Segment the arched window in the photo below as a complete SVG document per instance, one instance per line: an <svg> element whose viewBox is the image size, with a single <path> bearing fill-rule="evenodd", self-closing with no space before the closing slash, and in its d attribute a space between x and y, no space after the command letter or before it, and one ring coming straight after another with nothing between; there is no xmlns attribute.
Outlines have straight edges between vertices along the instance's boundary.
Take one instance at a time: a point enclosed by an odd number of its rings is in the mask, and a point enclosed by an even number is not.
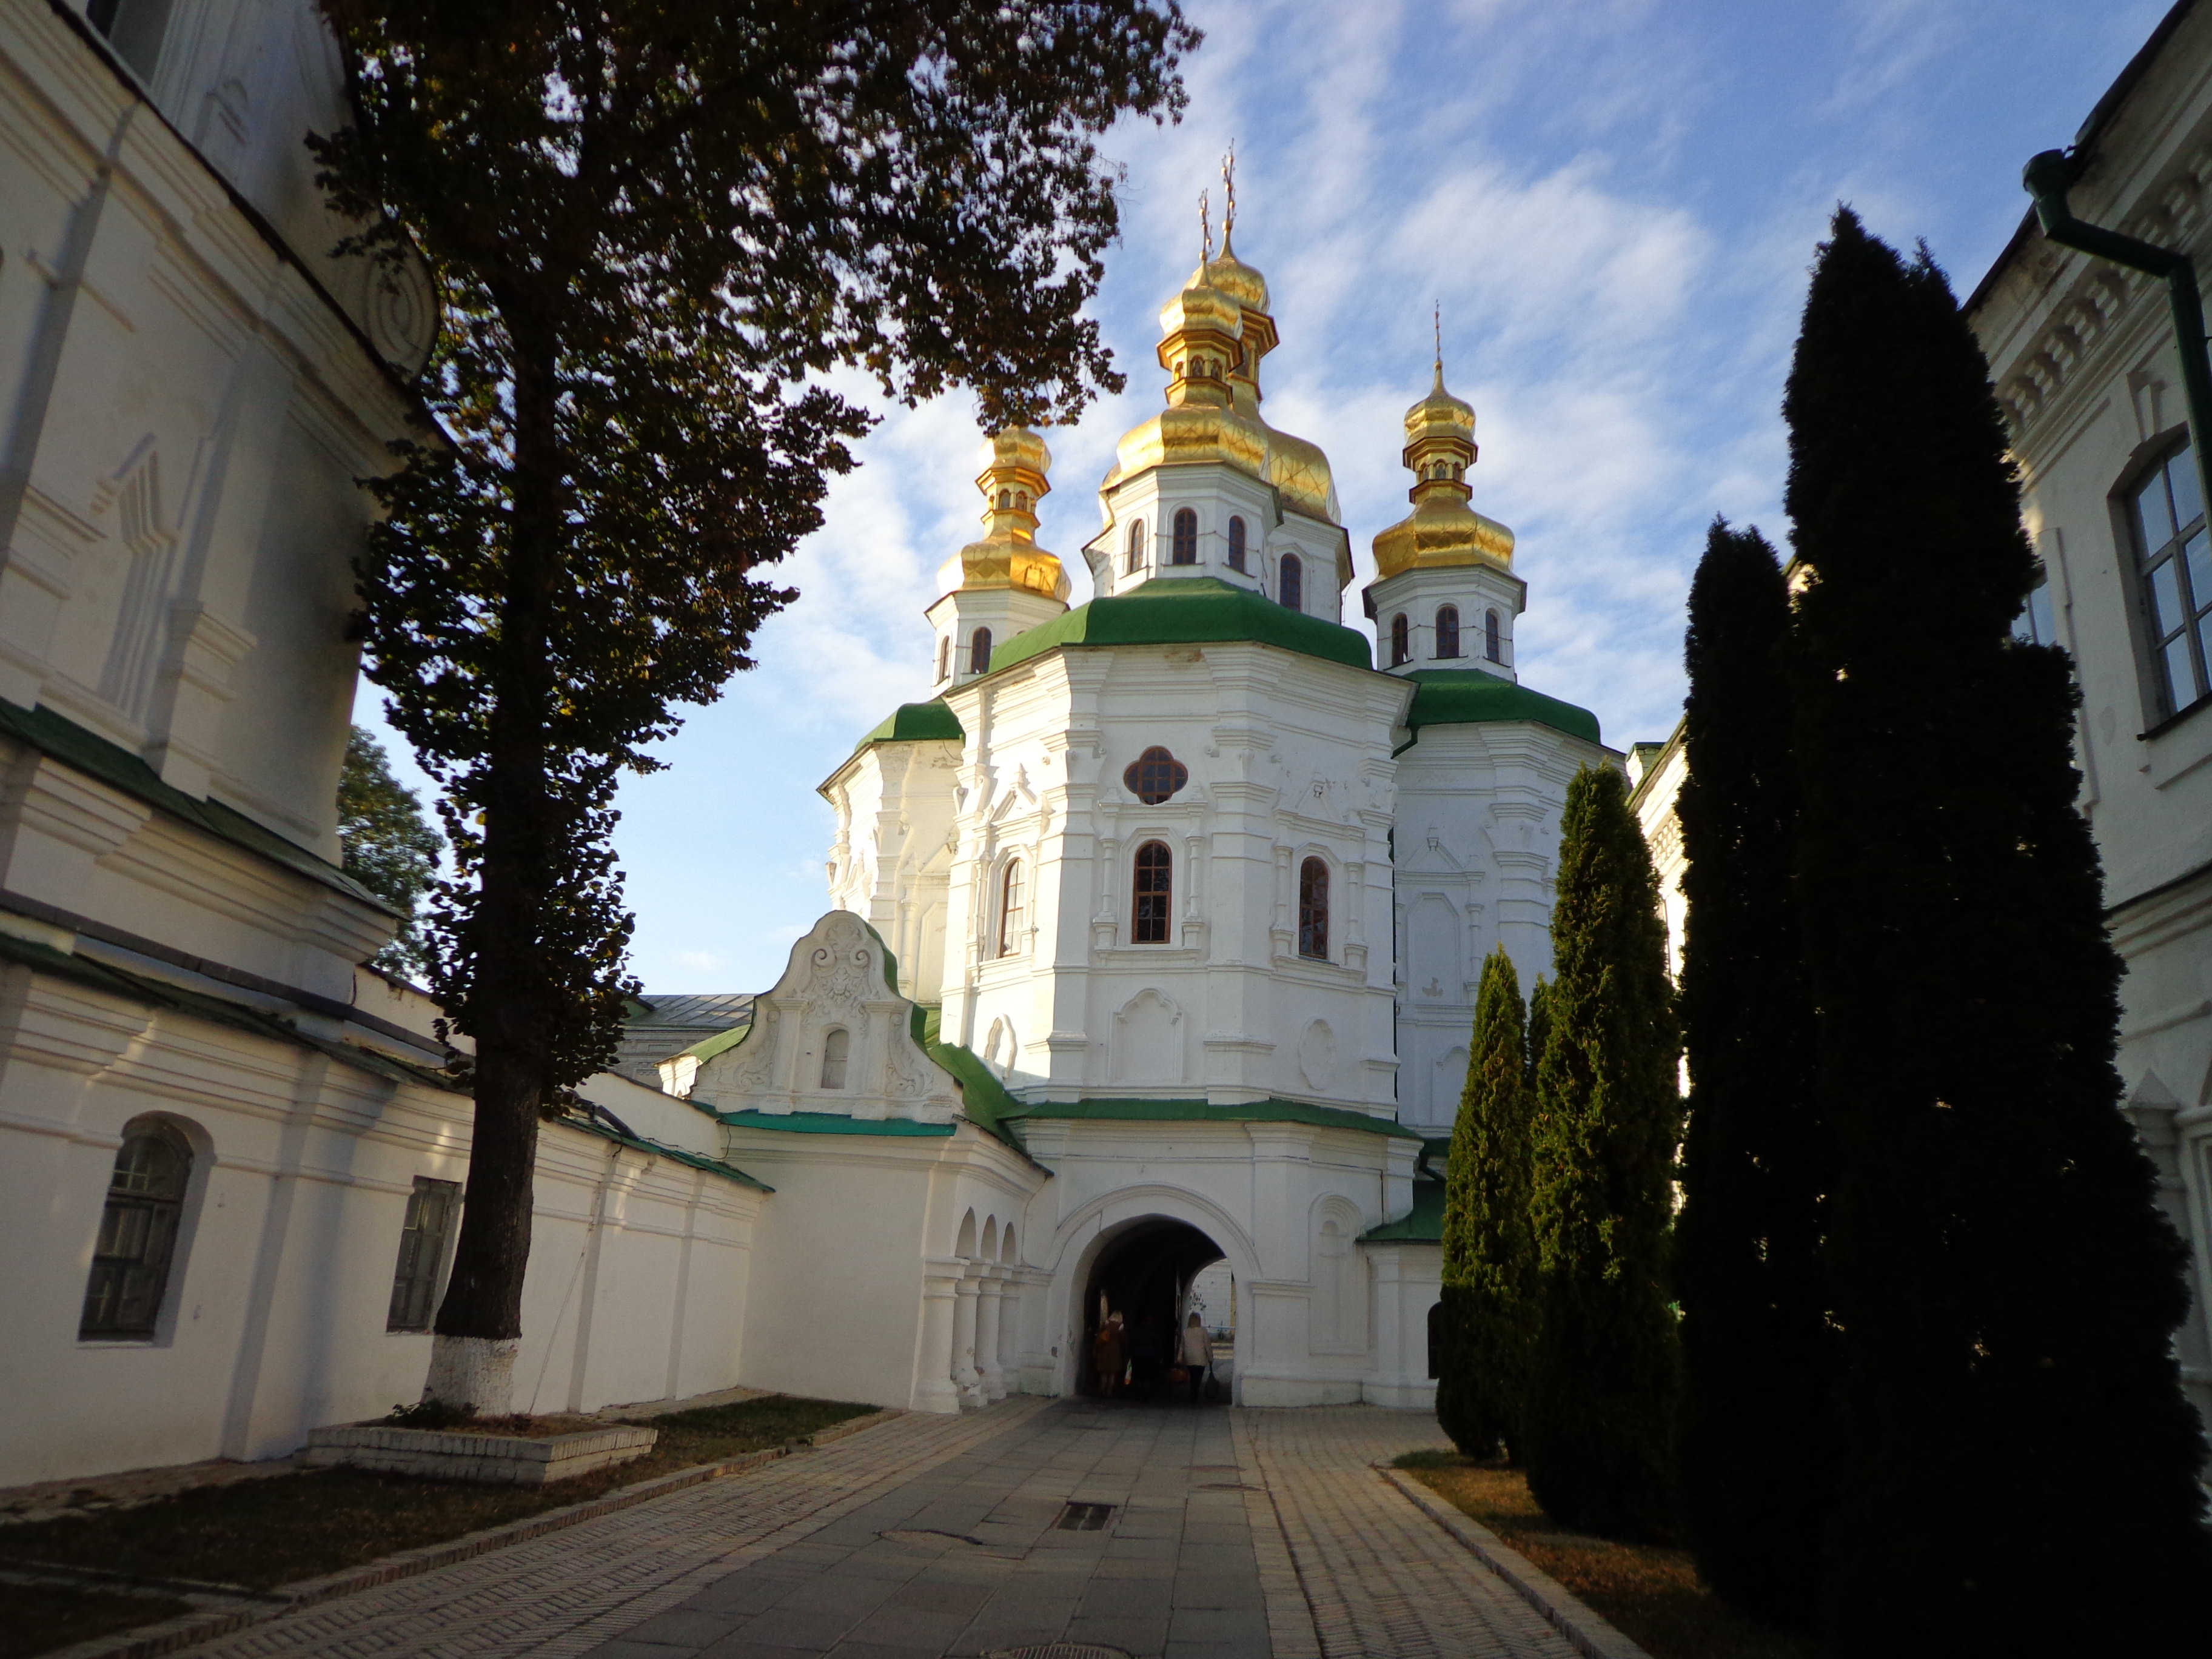
<svg viewBox="0 0 2212 1659"><path fill-rule="evenodd" d="M1302 957L1325 960L1328 958L1329 902L1329 873L1326 863L1319 858L1309 857L1301 865L1298 891L1298 952Z"/></svg>
<svg viewBox="0 0 2212 1659"><path fill-rule="evenodd" d="M850 1042L850 1033L843 1028L832 1028L824 1034L819 1086L824 1090L842 1091L846 1088Z"/></svg>
<svg viewBox="0 0 2212 1659"><path fill-rule="evenodd" d="M1198 562L1198 543L1197 516L1193 509L1186 507L1176 510L1172 521L1171 564L1179 565L1193 565Z"/></svg>
<svg viewBox="0 0 2212 1659"><path fill-rule="evenodd" d="M138 1120L127 1126L112 1170L81 1316L81 1339L147 1339L155 1335L171 1270L192 1161L191 1148L179 1131L158 1120Z"/></svg>
<svg viewBox="0 0 2212 1659"><path fill-rule="evenodd" d="M939 638L937 661L937 679L940 682L946 678L949 673L952 637L948 634Z"/></svg>
<svg viewBox="0 0 2212 1659"><path fill-rule="evenodd" d="M1281 560L1278 595L1280 603L1286 607L1303 611L1303 564L1297 556L1285 554Z"/></svg>
<svg viewBox="0 0 2212 1659"><path fill-rule="evenodd" d="M1407 617L1402 612L1393 617L1390 625L1390 659L1393 666L1405 664L1410 658L1409 627Z"/></svg>
<svg viewBox="0 0 2212 1659"><path fill-rule="evenodd" d="M1498 611L1492 610L1486 613L1485 626L1485 656L1491 662L1502 662L1501 651L1500 619Z"/></svg>
<svg viewBox="0 0 2212 1659"><path fill-rule="evenodd" d="M1008 861L1002 874L997 954L1001 957L1014 954L1019 950L1024 923L1024 872L1022 861L1018 858Z"/></svg>
<svg viewBox="0 0 2212 1659"><path fill-rule="evenodd" d="M983 674L989 671L993 644L992 630L986 627L978 627L971 636L969 668L971 674Z"/></svg>
<svg viewBox="0 0 2212 1659"><path fill-rule="evenodd" d="M1008 510L1012 508L1013 498L1011 491L1003 489L999 492L997 503L999 509Z"/></svg>
<svg viewBox="0 0 2212 1659"><path fill-rule="evenodd" d="M1241 572L1247 570L1247 530L1245 521L1239 516L1231 516L1228 526L1228 562L1231 568Z"/></svg>
<svg viewBox="0 0 2212 1659"><path fill-rule="evenodd" d="M1125 574L1135 575L1141 568L1145 561L1146 537L1145 523L1141 519L1132 523L1127 538Z"/></svg>
<svg viewBox="0 0 2212 1659"><path fill-rule="evenodd" d="M1136 943L1169 943L1172 888L1172 862L1170 851L1165 843L1154 840L1139 845L1134 855L1132 940Z"/></svg>
<svg viewBox="0 0 2212 1659"><path fill-rule="evenodd" d="M1447 605L1438 607L1435 627L1436 639L1435 655L1440 659L1455 659L1462 655L1459 614L1455 605Z"/></svg>

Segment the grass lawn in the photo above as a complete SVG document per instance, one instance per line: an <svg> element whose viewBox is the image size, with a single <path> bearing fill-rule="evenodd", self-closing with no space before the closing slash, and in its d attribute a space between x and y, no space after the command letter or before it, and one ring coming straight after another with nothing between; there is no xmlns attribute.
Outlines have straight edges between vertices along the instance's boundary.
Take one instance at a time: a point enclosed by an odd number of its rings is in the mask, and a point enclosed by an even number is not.
<svg viewBox="0 0 2212 1659"><path fill-rule="evenodd" d="M1700 1584L1687 1551L1666 1546L1623 1544L1566 1531L1550 1520L1531 1498L1522 1472L1476 1462L1452 1453L1424 1451L1401 1456L1395 1464L1491 1531L1659 1659L1823 1659L1826 1650L1816 1641L1774 1628L1721 1601Z"/></svg>
<svg viewBox="0 0 2212 1659"><path fill-rule="evenodd" d="M638 1420L661 1431L653 1453L644 1459L540 1487L487 1486L339 1468L187 1491L139 1507L0 1528L0 1565L33 1561L95 1567L116 1572L270 1589L568 1505L684 1468L775 1446L874 1410L875 1407L775 1395ZM91 1603L112 1603L119 1598L0 1585L0 1659L42 1652L98 1633L167 1618L182 1609L141 1601L109 1609L99 1630L70 1622L101 1616Z"/></svg>

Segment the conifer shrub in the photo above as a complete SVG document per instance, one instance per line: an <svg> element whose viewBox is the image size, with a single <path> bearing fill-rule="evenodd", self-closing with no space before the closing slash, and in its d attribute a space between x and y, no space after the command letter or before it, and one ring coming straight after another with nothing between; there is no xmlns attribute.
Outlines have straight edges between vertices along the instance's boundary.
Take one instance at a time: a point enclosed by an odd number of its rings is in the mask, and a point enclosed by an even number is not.
<svg viewBox="0 0 2212 1659"><path fill-rule="evenodd" d="M1831 1160L1813 1096L1813 1012L1804 982L1796 884L1798 803L1789 666L1790 599L1774 551L1758 532L1715 522L1690 592L1686 641L1686 778L1678 799L1688 905L1679 1004L1691 1082L1674 1250L1683 1368L1677 1454L1680 1520L1702 1577L1717 1594L1769 1619L1802 1628L1816 1617L1823 1534L1833 1498L1833 1407L1838 1356L1820 1256Z"/></svg>
<svg viewBox="0 0 2212 1659"><path fill-rule="evenodd" d="M1486 959L1480 984L1465 1085L1452 1138L1443 1233L1443 1300L1449 1338L1438 1384L1437 1408L1440 1424L1463 1455L1477 1457L1518 1454L1520 1408L1525 1396L1534 1328L1534 1256L1530 1230L1530 1097L1525 1015L1514 966L1501 947Z"/></svg>
<svg viewBox="0 0 2212 1659"><path fill-rule="evenodd" d="M1617 770L1584 768L1569 786L1552 925L1555 969L1547 999L1549 1026L1539 1065L1531 1216L1538 1260L1538 1331L1522 1427L1530 1491L1554 1520L1572 1528L1626 1539L1664 1533L1671 1525L1669 1446L1677 1372L1674 1322L1663 1279L1679 1114L1675 1020L1654 868Z"/></svg>
<svg viewBox="0 0 2212 1659"><path fill-rule="evenodd" d="M1839 1487L1822 1593L1826 1619L1850 1651L1891 1656L2193 1652L2204 1647L2212 1564L2197 1473L2206 1446L2182 1392L2170 1336L2186 1309L2182 1247L2155 1201L2153 1169L2123 1114L2115 1054L2119 962L2103 927L2099 860L2076 801L2070 738L2075 696L2063 653L2008 637L2033 572L2004 428L1981 351L1927 252L1906 262L1840 210L1814 270L1785 403L1792 452L1787 502L1811 580L1798 605L1802 906L1818 1029L1818 1098L1838 1149L1826 1260L1845 1352Z"/></svg>

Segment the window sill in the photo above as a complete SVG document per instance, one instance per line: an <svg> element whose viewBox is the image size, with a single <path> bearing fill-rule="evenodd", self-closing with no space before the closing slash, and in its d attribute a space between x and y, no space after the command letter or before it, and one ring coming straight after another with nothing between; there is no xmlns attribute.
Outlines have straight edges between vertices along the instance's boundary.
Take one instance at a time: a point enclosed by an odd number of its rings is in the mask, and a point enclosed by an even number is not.
<svg viewBox="0 0 2212 1659"><path fill-rule="evenodd" d="M2164 735L2212 707L2212 694L2199 699L2139 733L2137 741L2152 741Z"/></svg>

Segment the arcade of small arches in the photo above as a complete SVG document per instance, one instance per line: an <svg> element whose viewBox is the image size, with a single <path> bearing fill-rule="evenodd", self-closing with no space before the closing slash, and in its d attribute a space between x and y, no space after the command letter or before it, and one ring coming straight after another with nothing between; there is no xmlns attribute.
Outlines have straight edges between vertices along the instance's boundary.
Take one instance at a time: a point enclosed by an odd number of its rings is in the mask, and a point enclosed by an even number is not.
<svg viewBox="0 0 2212 1659"><path fill-rule="evenodd" d="M1169 520L1168 565L1194 568L1202 562L1200 548L1200 535L1197 512L1186 507L1176 509ZM1277 562L1275 599L1286 608L1304 611L1304 562L1297 554L1286 553ZM1241 515L1231 514L1225 526L1226 567L1241 574L1255 574L1249 562L1250 536L1247 520ZM1146 521L1140 517L1130 522L1124 543L1124 575L1139 575L1146 568L1151 540Z"/></svg>
<svg viewBox="0 0 2212 1659"><path fill-rule="evenodd" d="M1448 604L1438 606L1434 621L1434 657L1441 660L1463 658L1461 616L1457 605ZM1394 614L1389 625L1389 645L1391 666L1401 666L1413 660L1411 623L1407 612ZM1493 663L1502 663L1502 624L1499 612L1493 608L1486 612L1483 629L1485 659Z"/></svg>

